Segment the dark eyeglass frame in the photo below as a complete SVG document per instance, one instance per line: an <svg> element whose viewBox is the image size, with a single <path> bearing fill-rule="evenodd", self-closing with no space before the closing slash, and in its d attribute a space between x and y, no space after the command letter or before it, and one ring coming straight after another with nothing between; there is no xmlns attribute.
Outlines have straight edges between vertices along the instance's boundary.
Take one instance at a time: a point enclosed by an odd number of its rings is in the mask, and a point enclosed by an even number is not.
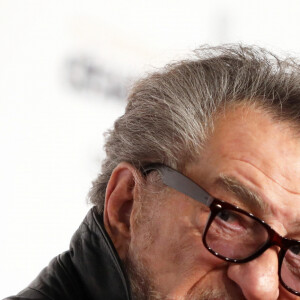
<svg viewBox="0 0 300 300"><path fill-rule="evenodd" d="M238 207L223 201L212 196L189 178L175 170L165 165L156 163L154 164L150 164L143 168L142 171L145 176L151 172L156 170L160 173L163 183L168 186L184 194L209 207L211 212L206 224L202 238L203 243L207 250L217 257L228 262L237 263L246 263L256 258L273 245L280 247L280 250L278 256L279 263L278 268L278 275L280 279L280 283L290 292L300 297L300 291L296 291L285 284L281 277L281 268L284 257L288 249L294 246L300 246L300 241L283 237L271 228L267 223L250 213ZM228 209L250 217L260 223L266 230L268 234L268 238L265 244L256 252L252 255L243 259L233 259L225 257L214 251L206 244L206 236L209 228L214 219L219 212L224 209Z"/></svg>

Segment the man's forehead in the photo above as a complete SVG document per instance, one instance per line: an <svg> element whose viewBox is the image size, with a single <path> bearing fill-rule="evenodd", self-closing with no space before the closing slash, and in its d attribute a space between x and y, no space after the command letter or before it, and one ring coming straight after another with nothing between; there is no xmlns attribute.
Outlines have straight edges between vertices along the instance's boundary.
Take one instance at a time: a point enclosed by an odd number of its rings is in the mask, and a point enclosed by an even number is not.
<svg viewBox="0 0 300 300"><path fill-rule="evenodd" d="M278 133L278 131L290 141L295 135L296 138L296 132L291 124L285 121L282 121L274 116L264 108L253 105L241 104L236 105L231 105L224 109L221 113L217 113L215 117L214 126L214 130L212 131L211 138L214 140L219 140L222 134L222 138L230 137L239 132L243 132L244 135L258 137L262 136L266 133L265 129ZM224 132L227 134L224 137Z"/></svg>
<svg viewBox="0 0 300 300"><path fill-rule="evenodd" d="M294 131L287 123L281 122L277 122L266 112L260 109L239 107L228 111L216 120L213 133L208 140L207 146L204 151L204 155L205 159L214 160L219 160L234 159L244 161L255 166L260 170L278 182L289 190L300 191L300 184L292 185L296 178L300 179L300 140L295 137Z"/></svg>

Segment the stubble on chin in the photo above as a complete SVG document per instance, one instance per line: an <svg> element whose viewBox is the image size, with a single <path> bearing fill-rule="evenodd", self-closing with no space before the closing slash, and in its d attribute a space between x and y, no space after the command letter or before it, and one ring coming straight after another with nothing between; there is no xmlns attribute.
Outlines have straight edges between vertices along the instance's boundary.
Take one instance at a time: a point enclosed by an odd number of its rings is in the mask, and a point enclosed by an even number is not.
<svg viewBox="0 0 300 300"><path fill-rule="evenodd" d="M232 281L224 277L222 281L219 281L220 286L216 286L217 282L209 282L202 284L198 284L194 285L192 289L188 293L186 297L182 300L246 300L240 288Z"/></svg>
<svg viewBox="0 0 300 300"><path fill-rule="evenodd" d="M149 271L132 255L129 252L128 254L124 261L123 261L127 274L129 278L131 291L132 300L161 300L165 299L154 287Z"/></svg>
<svg viewBox="0 0 300 300"><path fill-rule="evenodd" d="M195 290L191 293L190 293L183 299L186 300L237 300L240 298L233 297L227 294L226 292L218 290L212 289L205 289L202 288Z"/></svg>
<svg viewBox="0 0 300 300"><path fill-rule="evenodd" d="M135 256L128 253L127 258L123 261L131 286L132 300L236 300L240 299L241 300L245 299L241 294L239 295L231 296L226 290L222 289L214 289L197 285L192 288L186 295L180 296L171 297L167 295L164 295L160 292L159 292L154 283L154 279L152 274L150 274L149 270L145 268L141 262L139 262Z"/></svg>

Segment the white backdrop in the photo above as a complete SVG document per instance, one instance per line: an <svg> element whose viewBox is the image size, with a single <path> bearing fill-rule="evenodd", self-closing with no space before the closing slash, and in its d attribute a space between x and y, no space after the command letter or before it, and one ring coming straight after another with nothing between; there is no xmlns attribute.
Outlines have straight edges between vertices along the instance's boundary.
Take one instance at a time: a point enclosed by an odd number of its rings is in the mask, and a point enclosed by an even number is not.
<svg viewBox="0 0 300 300"><path fill-rule="evenodd" d="M0 218L1 237L0 242L0 298L16 293L26 286L53 257L67 249L71 237L88 210L86 196L92 181L100 170L100 164L103 157L103 134L124 111L126 88L133 80L151 69L161 66L167 62L187 55L198 45L206 43L213 44L229 42L241 42L261 45L277 51L300 53L299 1L198 1L153 0L149 1L122 1L26 0L0 0L0 199L1 203Z"/></svg>

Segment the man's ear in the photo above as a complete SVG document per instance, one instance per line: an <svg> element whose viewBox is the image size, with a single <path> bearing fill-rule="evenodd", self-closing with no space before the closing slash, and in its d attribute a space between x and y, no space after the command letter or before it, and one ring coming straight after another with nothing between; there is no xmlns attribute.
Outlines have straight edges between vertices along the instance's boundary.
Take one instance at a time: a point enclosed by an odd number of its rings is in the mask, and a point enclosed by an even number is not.
<svg viewBox="0 0 300 300"><path fill-rule="evenodd" d="M136 197L138 176L138 171L133 166L126 162L122 162L114 169L109 180L106 191L104 214L104 223L106 230L111 238L118 253L120 258L124 258L131 238L130 231L130 219L134 202Z"/></svg>

